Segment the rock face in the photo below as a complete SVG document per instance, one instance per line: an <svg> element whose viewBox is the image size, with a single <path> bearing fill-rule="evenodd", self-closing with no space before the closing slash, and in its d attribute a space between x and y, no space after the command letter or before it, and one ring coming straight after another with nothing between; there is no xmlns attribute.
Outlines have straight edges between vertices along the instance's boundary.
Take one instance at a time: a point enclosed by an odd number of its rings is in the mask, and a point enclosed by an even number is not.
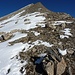
<svg viewBox="0 0 75 75"><path fill-rule="evenodd" d="M0 32L0 44L2 49L0 50L4 50L3 45L4 44L6 48L4 48L9 50L6 50L10 52L9 49L13 48L12 46L16 47L18 48L14 49L12 49L11 54L14 54L16 55L10 59L13 60L16 58L18 62L19 60L23 66L21 65L20 69L19 70L21 74L26 75L75 75L75 18L74 18L69 15L65 13L57 13L50 11L46 8L40 3L35 3L37 4L32 4L17 11L11 14L4 17L0 18L1 23ZM6 74L8 74L9 75L12 70L13 69L9 68ZM16 17L15 22L13 18L14 18L13 15L17 15L14 17ZM18 47L17 46L18 42L20 44L19 47ZM17 54L16 54L18 51L19 49L20 52ZM9 31L5 26L8 28L10 27ZM12 24L14 26L12 26L8 24ZM10 46L9 46L5 44L10 44ZM20 51L19 48L20 47L21 50ZM23 63L28 62L25 64ZM17 49L17 51L15 51L16 49ZM14 51L16 52L14 53L13 51ZM10 54L9 56L11 57ZM5 19L5 23L4 21ZM20 26L21 25L23 26Z"/></svg>
<svg viewBox="0 0 75 75"><path fill-rule="evenodd" d="M11 33L6 33L8 34L1 35L3 36L5 40L7 40L13 36Z"/></svg>
<svg viewBox="0 0 75 75"><path fill-rule="evenodd" d="M46 71L48 75L54 75L54 63L49 62L46 66Z"/></svg>
<svg viewBox="0 0 75 75"><path fill-rule="evenodd" d="M0 41L4 41L9 39L14 35L12 33L9 33L1 35L0 40Z"/></svg>
<svg viewBox="0 0 75 75"><path fill-rule="evenodd" d="M64 73L67 66L65 61L62 57L61 63L60 61L57 65L57 75L62 75Z"/></svg>

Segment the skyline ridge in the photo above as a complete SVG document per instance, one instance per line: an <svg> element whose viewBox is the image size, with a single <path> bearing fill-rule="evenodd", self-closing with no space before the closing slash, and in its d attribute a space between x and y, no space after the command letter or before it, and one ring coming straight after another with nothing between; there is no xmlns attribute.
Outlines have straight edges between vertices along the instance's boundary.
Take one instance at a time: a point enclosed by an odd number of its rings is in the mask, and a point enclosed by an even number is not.
<svg viewBox="0 0 75 75"><path fill-rule="evenodd" d="M4 16L0 17L0 20L6 17L8 17L8 16L11 17L13 14L17 14L17 12L19 12L24 9L25 11L26 7L30 7L32 9L30 6L34 7L35 5L38 5L38 6L44 7L47 11L53 12L53 13L63 13L69 15L70 17L71 15L64 12L54 12L50 10L47 8L41 2L38 2L34 4L34 3L29 4L13 12L10 13ZM33 5L34 5L34 6Z"/></svg>
<svg viewBox="0 0 75 75"><path fill-rule="evenodd" d="M38 2L40 2L48 9L54 12L64 12L71 15L71 16L75 17L75 7L74 9L75 1L74 0L70 1L72 0L68 1L66 1L62 0L64 1L61 1L57 0L59 1L52 0L48 1L50 0L45 1L41 0L34 0L36 1L32 0L33 1L27 0L28 1L22 0L16 0L18 1L12 0L14 1L6 0L0 0L0 17L2 17L17 10L18 10L23 7L29 4L33 3L34 4Z"/></svg>

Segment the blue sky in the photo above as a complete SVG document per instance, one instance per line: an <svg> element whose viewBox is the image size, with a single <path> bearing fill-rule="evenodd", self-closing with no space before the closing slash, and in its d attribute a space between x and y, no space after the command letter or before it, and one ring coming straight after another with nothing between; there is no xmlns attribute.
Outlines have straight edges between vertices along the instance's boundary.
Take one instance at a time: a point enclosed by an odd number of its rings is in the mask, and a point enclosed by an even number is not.
<svg viewBox="0 0 75 75"><path fill-rule="evenodd" d="M41 2L44 6L50 10L51 10L55 12L65 12L69 14L74 17L75 17L75 0L0 0L0 17L4 16L8 14L21 8L29 4L34 3Z"/></svg>

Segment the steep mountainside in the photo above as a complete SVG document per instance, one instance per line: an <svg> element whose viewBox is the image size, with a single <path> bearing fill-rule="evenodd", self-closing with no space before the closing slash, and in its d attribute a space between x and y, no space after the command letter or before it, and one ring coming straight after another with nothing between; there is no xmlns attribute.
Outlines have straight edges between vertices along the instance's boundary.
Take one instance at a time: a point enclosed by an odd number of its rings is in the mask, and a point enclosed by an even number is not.
<svg viewBox="0 0 75 75"><path fill-rule="evenodd" d="M75 75L75 18L71 17L69 14L49 11L47 8L46 8L39 2L40 3L33 4L27 5L29 6L24 7L17 11L5 16L1 18L0 19L0 75Z"/></svg>

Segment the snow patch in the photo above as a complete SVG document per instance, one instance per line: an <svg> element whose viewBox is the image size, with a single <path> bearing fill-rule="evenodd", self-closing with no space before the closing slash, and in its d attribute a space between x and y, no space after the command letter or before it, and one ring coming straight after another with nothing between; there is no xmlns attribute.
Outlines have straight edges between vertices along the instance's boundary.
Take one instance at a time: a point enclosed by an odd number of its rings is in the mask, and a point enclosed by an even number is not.
<svg viewBox="0 0 75 75"><path fill-rule="evenodd" d="M41 34L35 31L32 31L36 37L37 36Z"/></svg>
<svg viewBox="0 0 75 75"><path fill-rule="evenodd" d="M70 32L71 29L70 28L66 28L63 30L61 30L62 33L63 31L65 35L72 36L72 34Z"/></svg>
<svg viewBox="0 0 75 75"><path fill-rule="evenodd" d="M51 25L60 25L65 23L69 23L68 24L73 22L65 21L53 21L55 22Z"/></svg>
<svg viewBox="0 0 75 75"><path fill-rule="evenodd" d="M33 43L33 44L38 45L43 45L47 47L52 47L54 45L47 42L43 42L42 40L38 40L34 42Z"/></svg>
<svg viewBox="0 0 75 75"><path fill-rule="evenodd" d="M67 49L64 50L58 49L59 53L64 56L65 55L67 54Z"/></svg>
<svg viewBox="0 0 75 75"><path fill-rule="evenodd" d="M8 22L7 25L9 22L13 22L11 21L16 20L16 17L17 19L20 15L21 14L26 11L24 10L15 15L10 18L7 19L2 21L1 22L0 24L6 24L4 23Z"/></svg>
<svg viewBox="0 0 75 75"><path fill-rule="evenodd" d="M21 62L15 59L12 60L11 58L16 57L14 56L18 55L19 52L23 50L22 49L26 46L22 43L18 43L12 46L8 46L6 43L5 46L5 47L0 50L0 55L1 53L0 61L3 63L0 63L0 74L2 75L6 75L6 73L9 67L10 67L11 71L10 71L9 75L17 75L15 74L20 75L21 75L19 71L21 67L21 64L23 67L23 64L19 63ZM7 65L10 65L11 63L11 67ZM5 66L6 66L6 67L5 68ZM11 72L12 72L12 73L11 74Z"/></svg>
<svg viewBox="0 0 75 75"><path fill-rule="evenodd" d="M0 74L2 75L6 75L7 71L8 68L12 69L11 70L9 74L7 75L21 75L20 71L19 71L22 66L26 64L26 60L24 64L22 63L21 65L20 61L15 58L17 56L15 55L19 55L17 54L25 48L25 52L26 51L32 48L36 45L43 45L48 47L52 47L54 45L47 42L43 42L42 40L38 40L31 43L32 44L27 43L23 44L24 43L17 43L13 45L9 46L9 43L8 43L11 39L10 40L0 43L0 56L1 54L0 59L1 63L0 64ZM47 54L42 54L39 56L44 56ZM41 58L40 60L42 60ZM40 63L39 61L38 63ZM15 32L15 34L16 34L16 33ZM17 32L17 34L18 34L18 33ZM15 40L15 39L14 38L14 40ZM12 60L12 58L13 58L13 59Z"/></svg>
<svg viewBox="0 0 75 75"><path fill-rule="evenodd" d="M63 34L65 35L60 35L60 37L61 39L68 38L70 37L68 36L72 36L71 31L70 33L71 29L70 28L66 28L63 30L60 31L65 33Z"/></svg>
<svg viewBox="0 0 75 75"><path fill-rule="evenodd" d="M26 37L27 35L28 34L24 33L17 32L13 34L15 36L13 38L9 40L9 42L14 41L23 37Z"/></svg>
<svg viewBox="0 0 75 75"><path fill-rule="evenodd" d="M9 69L10 69L11 65L10 63L9 65L8 65L2 69L2 71L4 74L5 75L7 74Z"/></svg>
<svg viewBox="0 0 75 75"><path fill-rule="evenodd" d="M61 39L68 38L70 37L66 35L60 35L60 37Z"/></svg>
<svg viewBox="0 0 75 75"><path fill-rule="evenodd" d="M44 57L48 54L46 53L41 53L43 54L40 54L37 56Z"/></svg>
<svg viewBox="0 0 75 75"><path fill-rule="evenodd" d="M41 27L45 27L45 24L44 23L43 24L37 24L42 22L44 22L45 18L44 16L41 16L41 14L44 14L39 12L35 12L30 14L26 14L27 15L21 16L20 18L19 15L25 11L21 12L21 13L16 14L16 15L4 21L3 21L3 23L7 22L7 21L10 21L8 23L4 24L4 26L2 28L0 28L0 32L11 32L12 30L16 30L16 29L22 30L23 29L23 30L29 30L29 29L33 29L38 27L41 26ZM30 23L27 23L26 25L24 21L25 19L29 19L29 21ZM40 16L37 16L37 15L40 15ZM16 22L18 22L16 23ZM37 17L36 16L37 16ZM28 22L28 21L27 21Z"/></svg>

